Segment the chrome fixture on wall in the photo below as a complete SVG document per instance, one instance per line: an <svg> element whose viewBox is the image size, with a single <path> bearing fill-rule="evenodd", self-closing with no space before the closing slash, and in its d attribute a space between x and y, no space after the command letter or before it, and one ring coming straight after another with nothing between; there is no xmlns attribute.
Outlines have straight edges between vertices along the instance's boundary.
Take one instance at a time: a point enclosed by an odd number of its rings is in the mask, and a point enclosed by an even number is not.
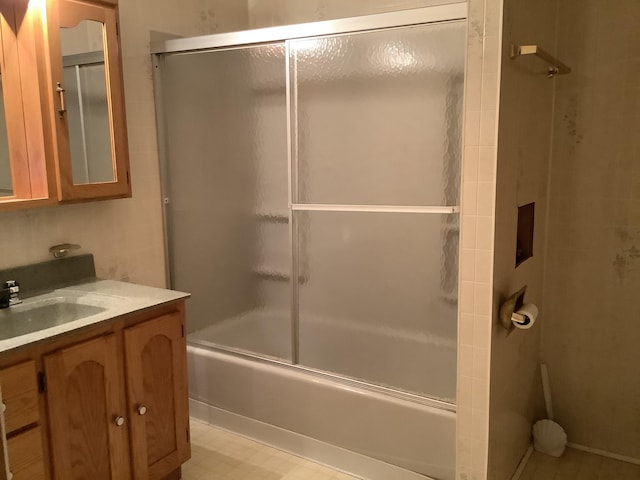
<svg viewBox="0 0 640 480"><path fill-rule="evenodd" d="M547 69L547 74L548 78L552 78L556 75L567 74L571 72L571 68L541 48L537 45L517 45L511 44L510 49L510 58L513 60L519 57L533 55L539 58L548 64Z"/></svg>
<svg viewBox="0 0 640 480"><path fill-rule="evenodd" d="M80 249L81 245L75 244L63 243L65 244L61 244L55 245L49 248L49 252L56 258L62 258L68 255L69 251Z"/></svg>

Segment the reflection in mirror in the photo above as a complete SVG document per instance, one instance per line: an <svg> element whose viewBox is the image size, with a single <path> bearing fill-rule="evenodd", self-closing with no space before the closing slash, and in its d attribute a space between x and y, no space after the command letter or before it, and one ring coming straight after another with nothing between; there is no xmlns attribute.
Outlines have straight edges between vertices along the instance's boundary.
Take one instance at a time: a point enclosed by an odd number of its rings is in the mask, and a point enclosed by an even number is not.
<svg viewBox="0 0 640 480"><path fill-rule="evenodd" d="M115 176L111 140L111 133L105 64L103 24L92 20L83 20L74 27L61 29L61 41L66 99L66 113L68 125L73 177L74 184L83 184L115 181Z"/></svg>
<svg viewBox="0 0 640 480"><path fill-rule="evenodd" d="M13 195L10 160L9 156L8 139L6 124L6 119L4 105L4 100L2 84L2 76L0 72L0 197Z"/></svg>

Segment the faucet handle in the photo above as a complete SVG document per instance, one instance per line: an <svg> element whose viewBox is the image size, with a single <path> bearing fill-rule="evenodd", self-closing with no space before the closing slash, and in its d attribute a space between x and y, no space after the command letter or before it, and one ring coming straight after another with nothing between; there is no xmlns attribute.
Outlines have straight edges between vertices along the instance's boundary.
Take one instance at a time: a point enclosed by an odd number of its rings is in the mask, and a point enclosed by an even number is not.
<svg viewBox="0 0 640 480"><path fill-rule="evenodd" d="M56 258L62 258L66 256L70 251L80 249L81 245L75 244L64 243L62 244L55 245L49 248L49 252Z"/></svg>
<svg viewBox="0 0 640 480"><path fill-rule="evenodd" d="M16 305L22 303L22 302L18 295L20 291L20 287L18 282L14 280L8 280L3 283L3 289L8 295L8 306Z"/></svg>

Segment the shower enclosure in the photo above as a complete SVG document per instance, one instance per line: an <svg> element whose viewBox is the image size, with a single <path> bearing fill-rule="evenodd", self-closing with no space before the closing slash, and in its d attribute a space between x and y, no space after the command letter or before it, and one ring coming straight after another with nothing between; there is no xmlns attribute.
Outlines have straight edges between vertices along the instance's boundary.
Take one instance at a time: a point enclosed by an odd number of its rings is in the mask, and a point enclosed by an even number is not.
<svg viewBox="0 0 640 480"><path fill-rule="evenodd" d="M354 450L419 473L450 479L453 474L455 421L457 292L461 134L466 28L466 5L456 4L359 18L167 41L153 47L171 286L193 293L187 314L190 349L192 398ZM378 445L369 448L327 437L294 424L242 410L243 398L235 402L211 397L235 387L210 378L241 369L266 367L299 375L301 385L308 379L361 393L363 409L368 395L376 401L406 405L405 411L427 409L446 431L438 435L419 419L432 444L444 443L447 452L420 452L428 442L408 448L399 456ZM201 367L198 355L221 362ZM255 401L268 402L268 395L255 391ZM272 389L278 378L263 387Z"/></svg>

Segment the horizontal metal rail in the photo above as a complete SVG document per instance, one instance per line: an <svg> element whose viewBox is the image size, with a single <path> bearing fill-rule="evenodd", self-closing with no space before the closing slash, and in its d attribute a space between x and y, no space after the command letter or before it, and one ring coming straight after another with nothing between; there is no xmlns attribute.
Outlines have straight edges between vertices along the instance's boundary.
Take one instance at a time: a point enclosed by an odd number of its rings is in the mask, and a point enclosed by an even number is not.
<svg viewBox="0 0 640 480"><path fill-rule="evenodd" d="M310 211L333 212L359 212L382 213L412 213L435 214L452 214L459 213L461 207L457 206L421 206L367 205L349 205L327 204L292 204L290 208L294 211Z"/></svg>
<svg viewBox="0 0 640 480"><path fill-rule="evenodd" d="M463 20L467 18L467 4L464 2L384 13L341 19L293 25L265 28L184 38L172 39L151 43L151 53L156 54L186 52L281 41L302 38L355 32L368 30L399 27L430 23Z"/></svg>

